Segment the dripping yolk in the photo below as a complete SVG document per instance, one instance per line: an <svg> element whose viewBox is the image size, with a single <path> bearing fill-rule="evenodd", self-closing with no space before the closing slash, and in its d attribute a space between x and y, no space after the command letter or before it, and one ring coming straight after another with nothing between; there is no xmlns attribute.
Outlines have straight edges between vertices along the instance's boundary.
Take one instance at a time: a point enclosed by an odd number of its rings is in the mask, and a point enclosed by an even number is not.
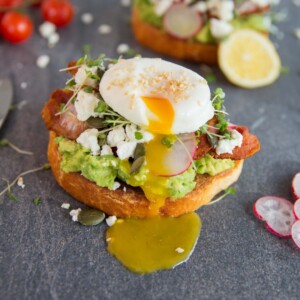
<svg viewBox="0 0 300 300"><path fill-rule="evenodd" d="M172 127L174 119L174 110L172 105L169 100L164 98L146 97L142 97L142 98L148 109L152 112L155 117L156 118L153 118L149 119L149 124L147 128L150 131L154 133L163 134L171 134L172 132Z"/></svg>

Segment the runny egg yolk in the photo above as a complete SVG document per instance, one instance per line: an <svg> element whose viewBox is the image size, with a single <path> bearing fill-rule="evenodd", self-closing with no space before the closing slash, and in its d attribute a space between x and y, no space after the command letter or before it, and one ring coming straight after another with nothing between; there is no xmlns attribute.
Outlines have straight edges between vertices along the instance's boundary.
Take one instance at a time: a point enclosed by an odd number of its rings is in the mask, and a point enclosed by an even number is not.
<svg viewBox="0 0 300 300"><path fill-rule="evenodd" d="M155 115L155 119L149 119L149 124L147 128L150 131L154 133L163 134L171 134L172 132L172 127L174 119L174 115L175 115L173 107L169 100L164 98L148 97L142 97L143 100L149 110Z"/></svg>

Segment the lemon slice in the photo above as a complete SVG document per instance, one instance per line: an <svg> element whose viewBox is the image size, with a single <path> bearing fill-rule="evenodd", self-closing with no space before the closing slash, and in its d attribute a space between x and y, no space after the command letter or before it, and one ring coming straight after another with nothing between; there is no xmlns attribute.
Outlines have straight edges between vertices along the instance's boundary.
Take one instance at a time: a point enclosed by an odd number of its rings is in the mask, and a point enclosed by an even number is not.
<svg viewBox="0 0 300 300"><path fill-rule="evenodd" d="M255 31L249 30L237 30L231 34L228 38L220 43L218 52L219 66L229 81L238 86L246 88L256 88L268 85L274 82L280 74L281 64L279 56L272 42L264 35Z"/></svg>

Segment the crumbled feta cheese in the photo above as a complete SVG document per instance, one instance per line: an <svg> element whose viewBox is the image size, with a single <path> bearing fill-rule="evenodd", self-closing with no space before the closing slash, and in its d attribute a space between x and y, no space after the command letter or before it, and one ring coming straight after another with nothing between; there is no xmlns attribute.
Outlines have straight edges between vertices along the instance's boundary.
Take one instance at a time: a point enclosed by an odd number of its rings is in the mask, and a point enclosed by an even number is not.
<svg viewBox="0 0 300 300"><path fill-rule="evenodd" d="M93 117L99 116L99 113L98 113L94 111L98 104L99 100L94 94L85 92L82 90L80 90L77 95L77 99L74 104L76 112L77 112L77 119L81 121L86 121L88 118Z"/></svg>
<svg viewBox="0 0 300 300"><path fill-rule="evenodd" d="M127 189L125 185L123 188L124 193L125 192L127 192Z"/></svg>
<svg viewBox="0 0 300 300"><path fill-rule="evenodd" d="M294 28L294 34L298 40L299 38L300 40L300 28L296 28L295 30Z"/></svg>
<svg viewBox="0 0 300 300"><path fill-rule="evenodd" d="M232 130L231 133L231 138L233 139L221 139L218 143L217 147L216 148L216 153L219 155L224 153L228 153L232 154L232 152L235 147L239 147L242 145L243 139L243 135L241 134L236 130Z"/></svg>
<svg viewBox="0 0 300 300"><path fill-rule="evenodd" d="M195 10L201 13L205 13L207 10L208 9L207 4L206 2L199 2L195 4L191 7Z"/></svg>
<svg viewBox="0 0 300 300"><path fill-rule="evenodd" d="M184 251L184 249L180 247L179 247L174 250L178 253L183 253Z"/></svg>
<svg viewBox="0 0 300 300"><path fill-rule="evenodd" d="M134 124L129 124L131 125L126 125L125 129L126 135L126 139L131 142L133 141L138 143L142 143L150 141L152 138L153 140L153 136L150 132L143 130L138 130L136 125ZM142 138L140 139L136 139L135 134L137 132L139 132L142 136Z"/></svg>
<svg viewBox="0 0 300 300"><path fill-rule="evenodd" d="M300 0L293 0L293 4L296 6L300 7Z"/></svg>
<svg viewBox="0 0 300 300"><path fill-rule="evenodd" d="M271 4L271 0L251 0L253 3L260 7L264 7L269 5Z"/></svg>
<svg viewBox="0 0 300 300"><path fill-rule="evenodd" d="M118 127L110 131L109 132L107 136L107 142L110 147L115 147L121 142L125 140L126 136L125 132L123 127Z"/></svg>
<svg viewBox="0 0 300 300"><path fill-rule="evenodd" d="M91 150L92 155L96 155L99 154L100 147L98 143L98 130L94 128L90 129L88 129L81 133L79 137L76 140L77 142L83 146L83 147Z"/></svg>
<svg viewBox="0 0 300 300"><path fill-rule="evenodd" d="M69 212L71 213L69 213L72 218L72 221L77 222L78 222L78 217L81 211L81 208L77 208L79 209L74 209Z"/></svg>
<svg viewBox="0 0 300 300"><path fill-rule="evenodd" d="M23 189L25 188L25 183L24 185L23 177L19 177L17 181L17 185Z"/></svg>
<svg viewBox="0 0 300 300"><path fill-rule="evenodd" d="M231 0L211 0L207 2L207 6L209 10L211 15L225 21L229 21L233 19L234 15L234 2Z"/></svg>
<svg viewBox="0 0 300 300"><path fill-rule="evenodd" d="M56 32L52 33L48 38L48 47L53 47L59 42L60 38L59 34Z"/></svg>
<svg viewBox="0 0 300 300"><path fill-rule="evenodd" d="M135 142L127 142L121 141L123 142L118 143L117 148L117 154L120 159L123 160L130 157L133 157L134 151L136 147L137 143Z"/></svg>
<svg viewBox="0 0 300 300"><path fill-rule="evenodd" d="M123 7L129 7L131 4L131 0L121 0L120 3Z"/></svg>
<svg viewBox="0 0 300 300"><path fill-rule="evenodd" d="M122 185L118 182L116 181L115 181L114 184L113 188L111 189L116 190Z"/></svg>
<svg viewBox="0 0 300 300"><path fill-rule="evenodd" d="M70 204L68 203L63 203L61 206L61 208L68 209L70 208Z"/></svg>
<svg viewBox="0 0 300 300"><path fill-rule="evenodd" d="M117 48L117 53L119 54L123 54L129 51L130 48L129 45L128 45L124 43L120 44L119 44Z"/></svg>
<svg viewBox="0 0 300 300"><path fill-rule="evenodd" d="M36 63L39 68L43 68L42 69L47 67L50 61L50 57L47 55L40 55L37 59Z"/></svg>
<svg viewBox="0 0 300 300"><path fill-rule="evenodd" d="M212 18L210 21L210 26L211 32L214 37L218 39L222 38L226 36L233 31L233 26L230 24L222 20L217 20L219 19Z"/></svg>
<svg viewBox="0 0 300 300"><path fill-rule="evenodd" d="M117 220L117 217L115 216L111 216L107 218L106 217L106 222L109 227L110 225L110 227L114 225Z"/></svg>
<svg viewBox="0 0 300 300"><path fill-rule="evenodd" d="M22 89L26 89L28 86L29 85L25 82L22 82L20 85Z"/></svg>
<svg viewBox="0 0 300 300"><path fill-rule="evenodd" d="M101 151L100 155L102 156L107 155L113 155L113 153L111 147L107 145L103 145Z"/></svg>
<svg viewBox="0 0 300 300"><path fill-rule="evenodd" d="M97 86L97 81L96 79L88 78L88 74L90 73L94 75L97 75L98 69L96 66L90 67L86 67L88 66L84 65L79 68L74 77L74 79L77 85L87 85L96 88Z"/></svg>
<svg viewBox="0 0 300 300"><path fill-rule="evenodd" d="M17 109L20 110L25 106L27 105L28 101L27 100L23 100L17 104Z"/></svg>
<svg viewBox="0 0 300 300"><path fill-rule="evenodd" d="M173 0L152 0L150 1L154 4L155 12L158 16L162 16L171 6L173 4Z"/></svg>
<svg viewBox="0 0 300 300"><path fill-rule="evenodd" d="M103 34L108 34L112 32L112 30L111 26L106 24L103 24L99 26L98 29L98 33Z"/></svg>
<svg viewBox="0 0 300 300"><path fill-rule="evenodd" d="M94 19L93 15L90 13L84 13L81 15L81 19L82 23L83 23L87 25L92 23Z"/></svg>
<svg viewBox="0 0 300 300"><path fill-rule="evenodd" d="M52 23L47 21L43 23L39 26L39 31L42 37L48 39L52 34L56 32L56 26Z"/></svg>

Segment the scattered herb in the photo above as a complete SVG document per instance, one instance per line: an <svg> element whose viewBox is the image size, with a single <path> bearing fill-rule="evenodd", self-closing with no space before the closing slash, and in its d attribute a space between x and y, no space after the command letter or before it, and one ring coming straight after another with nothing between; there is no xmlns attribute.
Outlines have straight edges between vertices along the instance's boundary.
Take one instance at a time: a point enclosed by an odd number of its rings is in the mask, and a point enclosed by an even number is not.
<svg viewBox="0 0 300 300"><path fill-rule="evenodd" d="M106 103L102 100L100 100L97 105L95 109L94 108L94 112L101 113L105 111L108 107Z"/></svg>
<svg viewBox="0 0 300 300"><path fill-rule="evenodd" d="M10 191L7 195L9 199L13 201L17 201L17 197L12 193Z"/></svg>
<svg viewBox="0 0 300 300"><path fill-rule="evenodd" d="M21 154L28 155L33 155L33 152L28 151L20 149L20 148L10 142L8 139L5 138L0 140L0 147L2 147L7 146L11 148L17 152Z"/></svg>
<svg viewBox="0 0 300 300"><path fill-rule="evenodd" d="M86 44L83 46L83 50L82 50L84 55L88 55L89 56L91 52L91 45L90 44Z"/></svg>
<svg viewBox="0 0 300 300"><path fill-rule="evenodd" d="M143 134L139 131L136 131L134 135L135 135L135 139L137 140L141 140L143 138Z"/></svg>
<svg viewBox="0 0 300 300"><path fill-rule="evenodd" d="M36 196L33 200L33 204L36 206L40 205L41 201L41 198L38 196Z"/></svg>
<svg viewBox="0 0 300 300"><path fill-rule="evenodd" d="M175 143L177 140L177 139L176 135L167 135L163 137L161 141L161 143L167 147L167 148L171 148Z"/></svg>
<svg viewBox="0 0 300 300"><path fill-rule="evenodd" d="M286 66L281 66L281 68L280 73L286 75L284 74L289 74L290 72L290 68Z"/></svg>
<svg viewBox="0 0 300 300"><path fill-rule="evenodd" d="M86 86L86 88L85 86L83 90L87 93L92 93L93 91L93 87L89 86Z"/></svg>
<svg viewBox="0 0 300 300"><path fill-rule="evenodd" d="M76 82L74 78L73 78L67 82L66 87L72 87L76 85Z"/></svg>
<svg viewBox="0 0 300 300"><path fill-rule="evenodd" d="M210 83L214 83L218 81L217 80L216 76L212 73L211 74L207 74L205 77L205 78L208 84L209 83L210 85Z"/></svg>
<svg viewBox="0 0 300 300"><path fill-rule="evenodd" d="M235 188L231 187L227 187L229 188L225 189L223 194L219 197L213 201L207 204L208 205L214 204L218 202L228 195L232 195L237 193L235 192L237 192Z"/></svg>

